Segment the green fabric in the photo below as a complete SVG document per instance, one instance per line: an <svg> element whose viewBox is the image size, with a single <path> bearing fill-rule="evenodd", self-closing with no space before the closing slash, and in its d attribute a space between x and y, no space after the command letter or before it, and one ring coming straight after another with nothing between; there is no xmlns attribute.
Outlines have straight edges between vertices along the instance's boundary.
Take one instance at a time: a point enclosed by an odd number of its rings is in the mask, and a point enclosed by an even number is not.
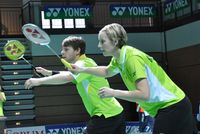
<svg viewBox="0 0 200 134"><path fill-rule="evenodd" d="M109 70L116 73L117 71L120 73L123 80L128 90L136 90L136 81L143 78L146 78L148 82L150 89L150 97L148 101L142 101L138 102L142 108L146 111L152 116L156 115L158 110L166 107L176 103L183 99L185 96L184 92L172 81L164 71L157 63L154 59L141 51L135 48L128 46L123 46L120 52L120 60L118 61L113 57L108 67Z"/></svg>
<svg viewBox="0 0 200 134"><path fill-rule="evenodd" d="M106 118L114 116L120 114L123 110L122 106L119 103L115 98L107 98L101 99L98 94L99 93L99 89L103 87L109 87L109 85L108 81L104 78L89 74L83 73L76 74L78 75L73 74L74 80L73 82L75 83L79 93L86 108L91 117L95 115L102 116L100 115L104 115ZM75 64L79 66L92 67L97 66L95 62L91 59L87 57L84 55L83 54Z"/></svg>

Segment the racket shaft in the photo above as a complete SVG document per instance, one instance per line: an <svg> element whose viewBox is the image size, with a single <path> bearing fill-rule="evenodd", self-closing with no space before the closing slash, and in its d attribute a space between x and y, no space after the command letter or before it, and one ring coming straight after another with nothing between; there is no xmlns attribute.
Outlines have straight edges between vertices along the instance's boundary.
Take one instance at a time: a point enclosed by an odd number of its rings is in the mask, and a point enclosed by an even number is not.
<svg viewBox="0 0 200 134"><path fill-rule="evenodd" d="M54 51L56 50L53 50L49 45L45 45L58 57L60 59L62 58Z"/></svg>
<svg viewBox="0 0 200 134"><path fill-rule="evenodd" d="M56 50L53 50L49 45L45 45L59 58L66 68L72 69L71 64L66 61L58 55L55 51Z"/></svg>
<svg viewBox="0 0 200 134"><path fill-rule="evenodd" d="M39 77L45 77L43 75L37 72L35 66L32 64L27 60L23 57L21 57L24 61L30 65L31 65L31 66L34 70L35 74Z"/></svg>
<svg viewBox="0 0 200 134"><path fill-rule="evenodd" d="M32 66L33 69L35 69L35 66L32 64L27 60L23 57L21 58L27 63Z"/></svg>

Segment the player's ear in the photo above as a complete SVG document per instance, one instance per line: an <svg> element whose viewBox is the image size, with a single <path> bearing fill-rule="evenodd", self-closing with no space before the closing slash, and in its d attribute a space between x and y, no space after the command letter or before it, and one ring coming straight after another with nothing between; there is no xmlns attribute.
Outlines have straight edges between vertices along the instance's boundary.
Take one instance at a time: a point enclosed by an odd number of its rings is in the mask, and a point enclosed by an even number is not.
<svg viewBox="0 0 200 134"><path fill-rule="evenodd" d="M82 49L78 48L77 48L76 52L77 50L77 55L80 55L81 50Z"/></svg>
<svg viewBox="0 0 200 134"><path fill-rule="evenodd" d="M115 42L114 40L114 45L117 46L118 44L118 40L116 40Z"/></svg>

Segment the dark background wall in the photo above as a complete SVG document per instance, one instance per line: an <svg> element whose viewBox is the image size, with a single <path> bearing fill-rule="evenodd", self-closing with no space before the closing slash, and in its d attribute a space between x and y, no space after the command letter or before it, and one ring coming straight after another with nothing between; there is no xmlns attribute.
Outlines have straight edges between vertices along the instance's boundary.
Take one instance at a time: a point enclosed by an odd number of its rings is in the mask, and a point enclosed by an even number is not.
<svg viewBox="0 0 200 134"><path fill-rule="evenodd" d="M168 52L169 73L171 77L185 92L190 99L193 105L193 113L196 113L198 109L198 104L200 101L200 89L199 91L200 85L200 45L196 45L194 46L187 47L179 49L178 49Z"/></svg>

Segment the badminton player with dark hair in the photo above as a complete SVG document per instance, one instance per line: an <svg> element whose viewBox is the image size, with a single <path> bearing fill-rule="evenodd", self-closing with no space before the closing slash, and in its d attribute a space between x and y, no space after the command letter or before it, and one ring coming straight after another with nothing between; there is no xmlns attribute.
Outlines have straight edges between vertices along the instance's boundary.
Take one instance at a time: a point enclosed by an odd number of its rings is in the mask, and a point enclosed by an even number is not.
<svg viewBox="0 0 200 134"><path fill-rule="evenodd" d="M25 83L25 89L29 89L35 86L44 85L48 84L49 85L57 85L72 82L75 84L85 106L85 107L91 118L87 124L87 128L84 133L87 134L125 134L125 119L123 115L123 109L119 102L113 97L103 99L99 97L98 93L101 88L105 87L109 87L109 83L105 78L83 73L75 74L70 73L72 72L66 71L61 71L59 72L55 71L47 70L41 67L36 67L36 71L48 77L40 78L32 78L28 79ZM86 44L84 40L80 37L70 36L63 40L62 45L62 51L61 53L63 58L70 63L72 63L80 67L94 67L98 65L90 58L85 55L85 50Z"/></svg>
<svg viewBox="0 0 200 134"><path fill-rule="evenodd" d="M153 129L153 134L192 134L195 127L192 112L192 106L189 99L185 94L169 77L165 72L153 58L141 51L133 47L127 45L127 34L124 28L120 24L115 23L104 26L100 31L98 35L99 42L98 46L102 51L104 56L112 56L112 60L108 66L88 67L80 67L72 64L72 68L70 71L78 73L88 73L93 74L97 76L107 77L111 77L119 73L129 91L126 91L117 89L113 89L109 87L105 87L101 88L99 94L101 98L108 98L113 97L133 102L137 102L141 107L153 117L155 117L155 121Z"/></svg>

